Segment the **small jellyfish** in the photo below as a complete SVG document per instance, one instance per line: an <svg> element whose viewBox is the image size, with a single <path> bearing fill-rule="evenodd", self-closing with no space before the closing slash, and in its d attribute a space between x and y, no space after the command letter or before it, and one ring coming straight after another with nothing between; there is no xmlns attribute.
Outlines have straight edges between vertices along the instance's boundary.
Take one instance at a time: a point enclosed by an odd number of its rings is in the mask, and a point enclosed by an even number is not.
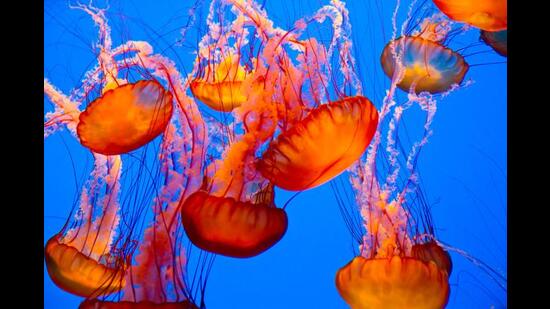
<svg viewBox="0 0 550 309"><path fill-rule="evenodd" d="M486 44L490 46L500 55L507 58L507 30L500 31L494 32L486 31L482 30L480 33L480 37Z"/></svg>
<svg viewBox="0 0 550 309"><path fill-rule="evenodd" d="M320 185L339 175L361 156L370 143L378 124L378 113L371 101L362 96L355 96L324 104L315 109L302 120L286 131L281 133L269 146L260 159L258 165L258 170L275 185L287 190L299 191L309 189Z"/></svg>
<svg viewBox="0 0 550 309"><path fill-rule="evenodd" d="M404 36L389 42L383 50L381 57L382 66L386 75L391 78L396 74L396 69L402 68L402 78L396 86L408 93L413 86L415 92L427 91L433 94L444 92L450 90L453 84L460 84L463 80L469 66L461 55L444 46L437 42L418 37L410 36ZM393 53L394 49L401 57L396 57ZM401 61L398 66L396 58Z"/></svg>
<svg viewBox="0 0 550 309"><path fill-rule="evenodd" d="M491 31L507 30L507 0L433 0L434 4L445 14L451 19L469 24L482 30Z"/></svg>
<svg viewBox="0 0 550 309"><path fill-rule="evenodd" d="M199 69L198 77L192 80L190 84L190 88L194 96L199 100L211 108L218 111L225 112L230 112L235 108L240 106L247 100L247 96L242 86L247 74L244 69L239 63L240 56L236 55L228 55L218 64L213 64L214 61L206 61L206 69Z"/></svg>
<svg viewBox="0 0 550 309"><path fill-rule="evenodd" d="M152 140L164 131L172 115L172 94L155 80L141 80L135 83L124 84L105 91L102 96L90 103L80 115L77 132L82 144L94 152L109 155L123 154L139 148Z"/></svg>

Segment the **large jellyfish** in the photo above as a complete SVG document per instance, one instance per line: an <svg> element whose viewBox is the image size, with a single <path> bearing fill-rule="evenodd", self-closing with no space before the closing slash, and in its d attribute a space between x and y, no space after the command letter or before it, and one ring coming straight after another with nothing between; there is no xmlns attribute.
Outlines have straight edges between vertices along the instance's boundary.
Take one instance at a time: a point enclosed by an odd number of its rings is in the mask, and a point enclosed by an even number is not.
<svg viewBox="0 0 550 309"><path fill-rule="evenodd" d="M364 226L365 233L361 240L360 254L336 273L336 285L341 296L353 308L443 308L447 303L450 289L448 279L451 269L450 256L435 242L434 231L429 229L423 230L422 223L430 222L428 209L422 203L419 207L413 203L418 179L415 169L418 154L432 132L430 126L436 111L436 102L428 96L420 96L410 93L406 102L398 104L394 101L392 89L390 90L381 109L381 124L378 128L365 160L355 165L351 177L355 198ZM426 114L422 138L412 146L405 163L406 170L402 171L397 144L399 140L398 133L403 112L415 105L419 106ZM385 149L388 163L387 174L382 174L376 169L380 167L381 154ZM391 119L387 122L382 120L392 112ZM398 181L403 174L407 174L405 181ZM384 148L381 140L386 137Z"/></svg>
<svg viewBox="0 0 550 309"><path fill-rule="evenodd" d="M261 172L278 186L284 189L298 191L305 190L323 184L341 173L351 165L365 150L374 134L375 129L378 122L378 113L372 103L366 98L362 96L349 97L322 105L314 109L303 119L277 137L263 155L258 167Z"/></svg>
<svg viewBox="0 0 550 309"><path fill-rule="evenodd" d="M107 155L114 155L129 152L142 146L156 137L164 131L172 115L172 95L154 80L141 80L135 83L124 84L113 89L108 89L108 85L103 89L104 95L90 103L80 116L77 132L82 144L95 152Z"/></svg>
<svg viewBox="0 0 550 309"><path fill-rule="evenodd" d="M89 100L95 92L100 92L94 100L86 106L84 111L75 114L76 110L67 111L63 114L55 113L49 115L49 119L44 125L47 130L46 136L55 130L58 124L65 123L74 131L76 122L76 133L81 143L94 152L106 155L113 155L125 153L136 149L148 143L164 131L172 115L172 95L149 74L145 74L140 81L130 82L121 76L127 76L135 63L116 62L115 58L132 51L128 46L123 46L113 49L111 37L106 36L100 37L97 67L89 72L83 88L83 99ZM83 10L90 14L102 33L110 33L110 27L104 20L104 12L90 7L79 5L78 8Z"/></svg>
<svg viewBox="0 0 550 309"><path fill-rule="evenodd" d="M258 162L258 170L275 185L287 190L300 191L312 188L327 182L340 174L362 155L372 138L378 121L378 112L370 100L362 95L357 76L353 69L355 61L352 55L351 28L347 10L342 2L333 0L331 4L320 9L312 17L296 22L296 28L301 31L313 21L321 23L328 17L332 22L333 34L328 48L312 38L297 42L296 46L303 54L297 59L301 62L297 68L292 67L284 70L294 73L287 78L294 92L289 98L285 89L283 99L285 109L280 117L281 121L281 132L269 145ZM300 112L288 118L289 112ZM330 92L335 93L336 99L331 99ZM352 88L355 93L350 94ZM337 62L332 57L337 57Z"/></svg>
<svg viewBox="0 0 550 309"><path fill-rule="evenodd" d="M483 0L479 1L473 0L433 0L434 4L444 13L450 18L456 21L466 23L486 31L499 31L507 29L507 0Z"/></svg>
<svg viewBox="0 0 550 309"><path fill-rule="evenodd" d="M212 161L206 169L203 187L188 198L181 201L182 221L186 231L193 243L203 249L216 253L239 258L255 256L268 249L281 239L287 228L287 217L285 211L275 207L273 186L259 175L254 165L255 153L260 145L270 138L275 130L276 122L276 107L272 102L274 83L268 80L277 78L277 70L268 71L263 61L270 61L275 55L273 51L280 39L280 34L262 37L266 42L255 67L249 70L239 86L248 91L239 93L246 99L238 106L231 106L234 111L235 123L228 124L211 118L210 129L211 133L219 138L220 142L209 151ZM238 56L248 43L248 27L259 27L259 22L253 19L250 11L257 9L247 3L228 2L237 18L233 22L220 25L213 21L219 18L215 13L222 14L213 9L218 2L213 0L207 21L210 31L201 39L195 71L200 72L204 62L212 64L221 61L220 68L228 61L233 68L241 68L241 61L248 61ZM203 101L218 101L218 92L205 92L209 99L199 97L196 90L192 92ZM242 133L235 130L236 126L241 127ZM220 11L228 7L222 3ZM255 18L266 18L261 15Z"/></svg>

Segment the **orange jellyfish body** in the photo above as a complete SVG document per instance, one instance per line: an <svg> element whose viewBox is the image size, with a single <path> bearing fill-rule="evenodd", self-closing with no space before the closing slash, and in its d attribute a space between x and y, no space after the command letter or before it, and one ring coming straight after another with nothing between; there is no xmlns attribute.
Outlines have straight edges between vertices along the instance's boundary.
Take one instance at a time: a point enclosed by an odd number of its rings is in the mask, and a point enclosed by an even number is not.
<svg viewBox="0 0 550 309"><path fill-rule="evenodd" d="M287 190L300 191L318 186L330 180L340 174L361 156L368 146L378 125L378 113L375 107L366 97L356 96L322 105L314 110L300 122L278 136L269 146L258 163L258 170L275 185Z"/></svg>
<svg viewBox="0 0 550 309"><path fill-rule="evenodd" d="M190 83L190 88L194 96L199 100L211 108L218 111L225 112L229 112L241 105L248 99L241 89L242 82L238 81L223 81L210 83L202 80L195 80Z"/></svg>
<svg viewBox="0 0 550 309"><path fill-rule="evenodd" d="M397 66L396 61L392 52L392 46L397 54L402 54L401 62L404 72L403 77L397 86L404 91L408 92L413 85L416 93L426 91L434 94L450 90L453 84L460 84L463 80L469 66L461 55L435 42L418 37L401 37L387 44L382 53L381 58L381 62L384 72L388 77L392 78Z"/></svg>
<svg viewBox="0 0 550 309"><path fill-rule="evenodd" d="M85 111L80 114L79 123L77 127L77 132L82 144L96 153L107 155L115 155L129 152L146 144L163 132L170 120L172 113L172 94L164 89L159 83L153 80L143 80L133 84L126 84L107 91L99 98L89 104Z"/></svg>
<svg viewBox="0 0 550 309"><path fill-rule="evenodd" d="M502 56L507 57L507 30L502 31L494 32L482 31L480 36L483 41L494 49L498 54Z"/></svg>
<svg viewBox="0 0 550 309"><path fill-rule="evenodd" d="M45 250L45 257L47 269L51 279L57 286L66 291L73 294L84 297L94 297L111 294L122 289L125 282L123 277L124 273L122 270L110 268L86 256L73 247L60 243L58 236L53 236L47 243Z"/></svg>
<svg viewBox="0 0 550 309"><path fill-rule="evenodd" d="M197 246L202 249L219 254L233 257L244 258L258 255L271 247L280 240L287 230L288 220L285 211L267 203L261 203L241 202L231 198L212 196L203 191L198 191L187 198L181 207L182 221L185 230L190 240Z"/></svg>
<svg viewBox="0 0 550 309"><path fill-rule="evenodd" d="M229 112L235 108L241 106L247 100L247 96L243 88L243 82L246 78L247 74L244 69L239 63L240 57L237 55L229 55L216 65L208 64L206 75L201 78L195 78L190 84L191 91L196 98L214 110L225 112Z"/></svg>
<svg viewBox="0 0 550 309"><path fill-rule="evenodd" d="M177 302L161 303L159 304L147 301L137 302L132 302L126 301L116 302L102 301L96 299L92 300L87 300L80 304L79 309L199 309L196 305L189 301Z"/></svg>
<svg viewBox="0 0 550 309"><path fill-rule="evenodd" d="M490 31L498 31L507 29L507 0L433 0L434 4L446 15L451 19L469 24L483 30Z"/></svg>
<svg viewBox="0 0 550 309"><path fill-rule="evenodd" d="M406 308L411 309L439 309L444 308L448 301L450 291L448 281L448 275L446 271L441 269L433 262L427 263L414 258L394 256L390 258L367 259L359 255L336 273L336 285L341 296L352 309L373 309L377 308L394 309Z"/></svg>

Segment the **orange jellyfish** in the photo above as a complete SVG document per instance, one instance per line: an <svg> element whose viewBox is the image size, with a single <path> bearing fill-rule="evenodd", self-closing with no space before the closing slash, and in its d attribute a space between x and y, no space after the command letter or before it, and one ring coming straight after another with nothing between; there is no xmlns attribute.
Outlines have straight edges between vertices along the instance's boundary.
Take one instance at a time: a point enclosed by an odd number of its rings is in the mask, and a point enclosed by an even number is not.
<svg viewBox="0 0 550 309"><path fill-rule="evenodd" d="M387 44L382 53L381 58L382 67L386 75L391 78L396 78L394 75L398 74L397 78L402 78L396 86L408 93L413 88L416 93L426 91L433 94L444 92L450 90L453 84L460 84L463 80L469 66L461 55L442 45L440 43L419 37L411 36L403 36Z"/></svg>
<svg viewBox="0 0 550 309"><path fill-rule="evenodd" d="M495 32L485 31L482 30L480 36L483 41L488 45L492 47L498 54L504 57L507 57L507 30L499 31Z"/></svg>
<svg viewBox="0 0 550 309"><path fill-rule="evenodd" d="M385 308L437 309L444 308L448 300L449 295L448 274L434 263L427 263L418 259L407 257L394 256L390 258L376 259L368 259L361 256L355 258L348 264L339 270L336 277L336 284L340 294L352 309Z"/></svg>
<svg viewBox="0 0 550 309"><path fill-rule="evenodd" d="M129 266L127 260L129 256L128 247L130 239L122 233L116 234L119 220L118 211L118 197L121 162L119 157L104 157L96 154L96 161L92 180L89 189L84 188L81 198L79 210L76 214L71 228L64 227L61 232L51 238L47 243L45 249L45 259L48 272L53 282L62 289L70 293L87 298L108 295L121 290L125 284L125 270ZM104 196L99 194L101 178L106 181L106 192ZM99 205L94 204L94 200L101 200Z"/></svg>
<svg viewBox="0 0 550 309"><path fill-rule="evenodd" d="M182 222L188 236L196 246L204 250L228 256L242 258L255 256L267 250L280 240L286 232L288 223L286 212L282 209L276 208L273 202L273 188L268 188L271 192L266 193L262 192L258 195L265 197L256 201L238 201L231 197L221 197L213 196L205 191L198 191L185 200L181 207L182 211Z"/></svg>
<svg viewBox="0 0 550 309"><path fill-rule="evenodd" d="M214 149L223 148L223 153L210 153L209 156L218 157L208 167L205 173L205 180L201 189L181 200L180 204L182 225L192 243L203 250L231 257L246 258L258 255L275 245L286 233L288 222L286 212L275 206L273 186L260 176L255 167L255 152L260 144L273 134L272 109L268 104L262 104L269 96L268 91L259 91L248 94L258 104L251 106L243 105L239 111L245 114L242 122L245 129L243 135L230 130L231 125L210 123L213 126L220 124L223 128L212 139L228 141L226 145L211 145Z"/></svg>
<svg viewBox="0 0 550 309"><path fill-rule="evenodd" d="M318 186L330 180L340 174L362 155L370 143L378 124L378 112L372 103L366 98L362 96L355 96L324 104L315 109L302 120L286 131L281 133L268 147L258 164L258 170L275 185L287 190L300 191Z"/></svg>
<svg viewBox="0 0 550 309"><path fill-rule="evenodd" d="M124 286L123 272L120 268L107 266L91 258L75 248L69 245L62 243L59 235L55 235L48 242L45 249L45 256L48 272L53 282L59 287L72 294L84 297L96 297L100 295L107 295L118 291Z"/></svg>
<svg viewBox="0 0 550 309"><path fill-rule="evenodd" d="M229 112L243 104L247 98L243 84L247 76L247 74L244 69L239 63L240 58L239 55L228 55L218 64L214 64L213 60L206 61L206 69L200 68L197 77L191 81L190 88L194 96L199 100L211 108L218 111L225 112Z"/></svg>
<svg viewBox="0 0 550 309"><path fill-rule="evenodd" d="M279 61L285 65L282 76L277 82L280 87L281 98L277 101L281 107L278 111L280 133L270 143L257 162L257 168L263 176L276 186L287 190L298 191L306 190L326 183L343 172L363 154L370 142L378 124L378 111L370 100L362 95L361 85L354 70L355 61L351 52L351 37L348 12L344 5L321 9L310 19L296 21L296 38L291 41L294 49L302 53L297 57L298 63L296 67L292 65L292 61ZM320 21L330 17L333 23L334 35L328 46L321 45L315 38L298 39L300 32L313 21ZM331 92L336 94L336 99L330 96Z"/></svg>
<svg viewBox="0 0 550 309"><path fill-rule="evenodd" d="M270 23L264 22L265 12L250 12L257 8L244 3L234 3L230 1L210 11L221 12L231 6L231 14L236 15L235 19L219 18L225 22L220 26L211 15L206 22L212 30L206 32L200 43L193 76L197 76L190 86L194 96L214 109L221 111L233 111L234 121L228 124L231 118L224 117L223 121L213 119L208 123L212 141L207 156L211 162L206 170L203 187L180 201L181 221L189 238L197 247L215 253L238 258L253 257L274 246L286 233L288 222L286 212L275 206L273 186L260 175L255 166L255 154L261 145L271 138L277 125L277 107L274 102L279 93L276 80L283 72L275 62L275 57L286 57L281 46L284 40L276 29L262 29ZM262 41L260 46L249 45L247 24L255 28ZM246 54L259 55L255 61L240 58ZM240 62L252 64L246 73ZM213 59L212 55L225 55L223 59ZM230 31L219 31L219 29L233 29ZM211 8L218 4L212 1ZM246 48L251 53L243 53Z"/></svg>
<svg viewBox="0 0 550 309"><path fill-rule="evenodd" d="M104 16L104 10L91 6L80 5L73 7L82 10L91 16L99 29L99 40L96 46L98 50L98 65L93 69L87 72L86 79L75 97L68 98L62 95L53 86L48 90L45 82L45 91L59 108L49 115L50 120L44 124L48 130L45 135L51 134L60 123L65 124L79 139L82 144L93 152L105 155L116 155L126 153L139 148L150 142L164 131L172 116L172 94L168 91L147 71L137 70L138 80L133 82L119 76L129 77L135 67L142 67L143 59L152 53L152 47L144 42L129 41L113 49L110 34L110 28ZM82 112L77 108L84 100L88 100L94 92L100 92L97 98L87 105L86 109ZM121 56L123 60L115 60Z"/></svg>
<svg viewBox="0 0 550 309"><path fill-rule="evenodd" d="M172 115L172 94L155 80L142 80L135 83L130 83L118 86L107 85L103 91L103 95L89 104L81 114L77 128L77 133L82 144L94 152L106 155L115 155L130 152L148 143L164 131ZM117 87L112 89L108 87Z"/></svg>
<svg viewBox="0 0 550 309"><path fill-rule="evenodd" d="M381 108L380 125L377 129L366 156L350 168L350 180L356 204L341 208L349 215L358 212L361 226L352 229L360 250L359 254L336 272L335 282L338 292L347 304L353 309L388 308L441 309L447 304L450 292L449 277L452 267L450 257L435 239L429 207L422 202L426 200L418 186L418 177L416 169L418 155L430 136L432 121L436 111L436 102L431 95L409 93L407 102L396 102L395 97L395 86L399 79L392 79L392 84ZM423 132L420 138L409 147L400 143L399 129L404 112L414 105L419 106L427 116L422 124ZM390 115L388 122L383 120ZM407 154L404 149L411 149Z"/></svg>
<svg viewBox="0 0 550 309"><path fill-rule="evenodd" d="M463 22L469 24L482 30L491 31L499 31L507 29L507 0L482 0L478 1L474 0L433 0L434 4L446 15L451 19L459 22Z"/></svg>

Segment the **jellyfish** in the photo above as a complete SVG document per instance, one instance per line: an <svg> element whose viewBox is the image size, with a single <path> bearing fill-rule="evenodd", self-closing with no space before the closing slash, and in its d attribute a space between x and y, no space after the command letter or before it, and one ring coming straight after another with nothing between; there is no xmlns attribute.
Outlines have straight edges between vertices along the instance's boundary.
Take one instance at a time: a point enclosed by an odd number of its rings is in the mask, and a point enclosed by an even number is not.
<svg viewBox="0 0 550 309"><path fill-rule="evenodd" d="M172 115L172 95L154 80L141 80L135 83L128 83L112 89L104 88L104 94L89 104L79 117L79 123L77 127L77 133L83 146L88 148L97 153L112 155L127 153L144 145L152 140L164 131Z"/></svg>
<svg viewBox="0 0 550 309"><path fill-rule="evenodd" d="M507 30L498 31L496 32L486 31L482 30L480 37L486 44L490 46L500 55L507 58Z"/></svg>
<svg viewBox="0 0 550 309"><path fill-rule="evenodd" d="M74 98L78 103L70 109L58 104L61 109L47 115L50 120L45 123L45 136L52 134L60 124L65 124L71 131L75 131L82 145L88 148L93 152L105 155L115 155L130 152L150 142L164 131L172 115L172 94L167 90L147 72L137 70L143 79L133 82L117 76L121 75L128 76L131 70L139 65L140 54L129 61L117 61L116 57L137 51L128 45L122 45L113 49L111 38L101 36L98 43L99 53L97 66L88 72L87 78L82 86L83 90L80 97ZM104 12L93 7L79 5L75 7L84 11L91 16L98 27L101 33L110 33L110 28L104 19ZM76 110L82 102L89 99L98 89L102 92L81 112ZM57 94L44 86L51 98ZM148 54L149 50L143 50L144 54Z"/></svg>
<svg viewBox="0 0 550 309"><path fill-rule="evenodd" d="M341 100L324 104L313 110L300 122L281 134L271 143L259 162L258 168L261 173L279 187L287 190L300 191L318 186L330 180L341 173L361 156L371 141L378 123L378 113L371 101L361 95L354 97L347 97Z"/></svg>
<svg viewBox="0 0 550 309"><path fill-rule="evenodd" d="M355 61L351 52L351 28L347 10L342 2L334 1L319 10L312 17L299 20L296 24L301 31L313 21L323 22L327 17L331 19L334 34L328 47L321 45L313 38L302 40L296 40L296 46L304 53L298 58L301 62L296 70L285 69L290 72L301 71L290 77L294 89L300 89L299 97L290 99L283 97L286 115L281 113L281 133L269 143L258 162L258 170L275 185L286 190L302 191L324 184L343 172L362 155L371 141L378 122L378 112L372 102L361 94L361 88L353 68ZM294 99L304 107L296 108L291 105ZM298 110L295 116L288 117L288 111ZM330 92L334 92L337 99L330 99ZM328 80L341 82L342 84L332 83ZM350 94L349 88L356 92ZM339 57L337 62L333 57ZM336 64L330 64L333 59Z"/></svg>
<svg viewBox="0 0 550 309"><path fill-rule="evenodd" d="M507 0L486 0L482 1L466 0L433 0L434 4L445 14L450 18L456 21L465 23L486 31L499 31L507 29Z"/></svg>
<svg viewBox="0 0 550 309"><path fill-rule="evenodd" d="M360 244L360 254L337 271L335 280L337 289L341 296L351 308L444 308L448 302L450 290L449 278L452 267L450 256L439 244L436 239L428 206L423 203L422 193L417 187L419 181L416 166L418 155L422 147L426 144L431 133L430 127L436 110L436 102L429 95L423 96L409 95L408 101L398 105L389 92L382 107L381 119L385 118L393 108L392 118L378 127L365 159L354 165L350 177L363 227L355 229L365 231L357 240ZM414 105L419 106L426 114L422 137L412 145L411 150L402 162L398 134L401 120L404 112L410 109ZM387 161L386 167L377 161ZM382 144L383 136L387 137ZM382 175L379 170L385 171ZM387 126L387 131L382 130Z"/></svg>
<svg viewBox="0 0 550 309"><path fill-rule="evenodd" d="M119 157L107 157L97 154L89 188L82 191L80 206L71 225L69 225L70 219L59 233L50 238L45 247L45 259L48 272L53 282L62 289L70 293L83 297L96 297L117 292L123 288L125 284L124 274L128 266L130 239L122 233L116 234L117 227L119 223L118 208L118 195L120 188L119 180L121 169L121 161ZM103 196L100 192L103 180L106 192ZM100 201L96 206L96 200Z"/></svg>
<svg viewBox="0 0 550 309"><path fill-rule="evenodd" d="M153 53L153 47L145 41L126 41L116 48L110 49L111 35L104 9L95 8L91 4L76 6L90 15L99 27L99 47L103 52L100 57L112 59L112 65L101 65L88 71L84 82L67 97L45 78L44 92L57 108L46 115L45 138L65 126L77 139L84 113L79 110L79 100L87 96L91 89L106 89L101 100L116 98L112 104L129 104L125 112L133 113L132 106L143 104L158 110L162 104L171 113L162 112L162 117L168 117L159 147L154 147L155 159L147 158L145 148L140 156L126 155L104 155L94 152L95 166L90 183L84 187L79 208L70 223L46 244L46 262L51 279L62 289L86 298L80 306L84 308L205 308L203 297L207 275L213 261L202 256L197 263L199 281L187 280L190 252L183 249L186 237L178 219L179 200L197 190L202 182L203 146L208 143L201 114L192 98L186 95L189 78L181 76L174 62L165 56ZM133 68L150 78L146 80L114 85L104 79L113 71L103 71L113 67L126 69ZM128 187L120 187L122 161L136 158L137 162L126 176ZM122 191L127 193L121 200L118 193ZM95 110L97 104L93 103L87 106ZM156 110L154 118L160 117ZM115 56L124 58L115 61ZM154 130L150 125L147 130Z"/></svg>
<svg viewBox="0 0 550 309"><path fill-rule="evenodd" d="M241 87L247 90L247 100L233 109L233 124L211 118L208 122L211 138L216 138L218 143L213 142L209 151L210 163L206 168L204 181L201 188L180 202L182 223L189 238L197 247L215 253L232 257L245 258L258 255L276 244L286 232L288 223L286 212L275 206L273 186L259 175L254 165L255 153L260 145L274 133L276 123L275 106L270 103L274 88L267 80L276 76L277 70L270 71L262 64L267 54L276 42L277 37L267 41L255 67L251 68ZM229 6L237 8L233 12L236 16L235 20L221 25L223 31L208 31L199 44L199 54L228 52L235 55L248 46L239 44L247 41L248 31L244 31L246 22L252 22L244 7L239 8L238 4L230 3L221 5L220 11ZM206 21L209 27L220 27L214 22L216 10L211 9ZM202 70L202 60L197 58L194 71ZM231 128L242 127L242 132ZM215 6L218 2L212 1L211 8Z"/></svg>
<svg viewBox="0 0 550 309"><path fill-rule="evenodd" d="M240 202L230 197L219 197L211 195L206 191L198 191L187 198L182 206L182 222L190 239L199 247L205 250L228 256L242 258L255 256L267 250L280 240L286 232L288 224L286 212L274 206L272 186L265 190L271 190L271 194L261 192L257 194L266 198L253 201Z"/></svg>
<svg viewBox="0 0 550 309"><path fill-rule="evenodd" d="M461 84L469 67L462 55L444 46L441 42L445 40L446 35L449 29L445 22L436 19L432 22L430 18L426 18L419 33L402 36L389 42L383 50L381 57L382 68L387 76L392 79L398 79L397 87L408 93L411 89L418 93L424 91L434 94L448 91L456 84Z"/></svg>
<svg viewBox="0 0 550 309"><path fill-rule="evenodd" d="M243 104L247 98L245 91L242 86L247 76L247 72L239 63L240 56L229 54L217 65L213 59L206 59L200 63L206 62L206 69L200 68L197 74L197 77L192 80L190 84L190 88L194 96L199 100L214 110L224 112L229 112L235 108Z"/></svg>

